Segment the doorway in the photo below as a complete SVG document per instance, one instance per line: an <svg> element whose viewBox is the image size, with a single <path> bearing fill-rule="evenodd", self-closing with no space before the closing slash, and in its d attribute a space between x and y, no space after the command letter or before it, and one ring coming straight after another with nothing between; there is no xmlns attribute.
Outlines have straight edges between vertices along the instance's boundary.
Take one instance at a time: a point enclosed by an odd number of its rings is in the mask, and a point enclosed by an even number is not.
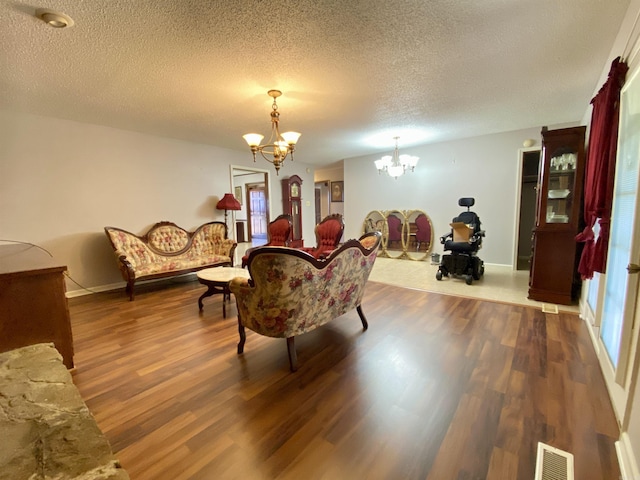
<svg viewBox="0 0 640 480"><path fill-rule="evenodd" d="M532 250L532 232L535 225L536 215L537 186L541 151L538 149L520 150L521 171L520 180L520 204L518 216L518 229L516 251L516 256L514 264L517 270L529 270Z"/></svg>
<svg viewBox="0 0 640 480"><path fill-rule="evenodd" d="M248 223L248 235L249 241L260 240L267 240L268 211L265 191L266 191L264 183L258 183L256 184L246 184L247 209Z"/></svg>
<svg viewBox="0 0 640 480"><path fill-rule="evenodd" d="M327 179L326 181L315 182L315 223L318 224L322 221L321 220L330 214L330 183Z"/></svg>
<svg viewBox="0 0 640 480"><path fill-rule="evenodd" d="M232 187L241 205L241 210L235 212L235 238L238 243L247 242L258 245L265 243L267 239L267 226L270 220L269 172L266 170L256 169L249 167L231 166L231 173Z"/></svg>

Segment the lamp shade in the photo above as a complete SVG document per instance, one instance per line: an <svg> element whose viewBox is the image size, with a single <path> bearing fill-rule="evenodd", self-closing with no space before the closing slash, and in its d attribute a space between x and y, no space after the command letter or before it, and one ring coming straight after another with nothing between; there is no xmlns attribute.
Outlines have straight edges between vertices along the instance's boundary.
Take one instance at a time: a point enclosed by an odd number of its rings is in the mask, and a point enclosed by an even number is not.
<svg viewBox="0 0 640 480"><path fill-rule="evenodd" d="M226 193L219 201L216 206L217 209L222 210L241 210L241 206L237 199L230 193Z"/></svg>

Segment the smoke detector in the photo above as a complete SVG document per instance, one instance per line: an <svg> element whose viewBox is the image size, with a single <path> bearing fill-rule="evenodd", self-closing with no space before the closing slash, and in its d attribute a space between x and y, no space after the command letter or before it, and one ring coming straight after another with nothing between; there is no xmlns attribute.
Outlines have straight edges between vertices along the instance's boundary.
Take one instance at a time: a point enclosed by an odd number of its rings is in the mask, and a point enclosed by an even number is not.
<svg viewBox="0 0 640 480"><path fill-rule="evenodd" d="M36 17L42 20L49 25L54 28L64 28L73 26L74 22L72 18L65 14L48 9L41 8L36 10Z"/></svg>

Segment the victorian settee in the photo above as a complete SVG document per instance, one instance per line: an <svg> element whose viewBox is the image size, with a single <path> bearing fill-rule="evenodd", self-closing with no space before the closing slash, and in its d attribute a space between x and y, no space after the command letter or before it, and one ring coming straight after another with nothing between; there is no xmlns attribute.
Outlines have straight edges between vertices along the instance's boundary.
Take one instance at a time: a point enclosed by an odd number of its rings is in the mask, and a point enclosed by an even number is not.
<svg viewBox="0 0 640 480"><path fill-rule="evenodd" d="M297 358L294 341L295 337L314 329L356 308L364 329L369 327L361 307L365 286L374 264L381 239L379 231L364 234L359 240L349 240L324 258L317 259L302 250L284 247L269 247L257 248L250 253L247 263L250 279L237 277L230 282L229 288L236 298L240 339L238 346L238 354L243 353L246 338L245 327L264 336L287 339L290 368L294 372L297 368Z"/></svg>
<svg viewBox="0 0 640 480"><path fill-rule="evenodd" d="M233 266L233 259L236 246L235 241L227 238L227 226L221 222L210 222L200 226L192 232L186 230L171 222L164 221L154 224L142 237L116 227L105 227L105 231L114 250L118 265L124 279L127 283L126 290L132 301L134 297L134 285L136 281L154 279L175 276L217 266Z"/></svg>

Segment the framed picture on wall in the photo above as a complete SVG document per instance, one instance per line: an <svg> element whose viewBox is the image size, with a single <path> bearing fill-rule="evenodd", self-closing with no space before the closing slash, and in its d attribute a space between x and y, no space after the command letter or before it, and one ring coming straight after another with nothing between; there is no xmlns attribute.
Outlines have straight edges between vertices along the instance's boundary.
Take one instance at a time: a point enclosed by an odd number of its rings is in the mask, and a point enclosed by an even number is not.
<svg viewBox="0 0 640 480"><path fill-rule="evenodd" d="M344 181L331 181L331 202L344 202Z"/></svg>
<svg viewBox="0 0 640 480"><path fill-rule="evenodd" d="M236 186L234 190L234 195L236 199L240 204L241 205L243 204L242 191L242 187L240 186Z"/></svg>

